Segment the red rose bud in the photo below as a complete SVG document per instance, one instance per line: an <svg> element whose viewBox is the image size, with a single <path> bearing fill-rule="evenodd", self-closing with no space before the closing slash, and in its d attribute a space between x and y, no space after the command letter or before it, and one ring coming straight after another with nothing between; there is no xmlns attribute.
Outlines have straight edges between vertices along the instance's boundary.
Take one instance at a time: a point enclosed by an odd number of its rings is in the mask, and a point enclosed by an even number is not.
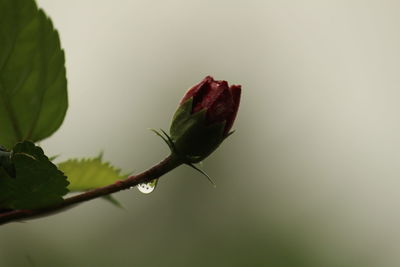
<svg viewBox="0 0 400 267"><path fill-rule="evenodd" d="M215 81L211 76L207 76L201 82L190 89L183 98L173 118L170 131L173 152L179 156L192 163L200 161L212 153L230 133L234 121L238 110L240 99L241 89L241 85L235 85L229 86L226 81Z"/></svg>

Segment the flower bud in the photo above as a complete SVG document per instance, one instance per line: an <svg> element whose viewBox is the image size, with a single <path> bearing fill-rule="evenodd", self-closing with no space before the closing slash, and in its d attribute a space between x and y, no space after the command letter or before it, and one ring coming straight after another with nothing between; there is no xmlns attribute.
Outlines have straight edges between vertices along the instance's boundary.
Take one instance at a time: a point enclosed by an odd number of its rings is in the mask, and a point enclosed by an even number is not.
<svg viewBox="0 0 400 267"><path fill-rule="evenodd" d="M210 155L222 142L229 135L238 110L240 99L241 89L241 85L235 85L229 86L226 81L215 81L211 76L207 76L201 82L190 89L184 96L173 118L170 130L170 136L174 153L183 158L190 163L198 162Z"/></svg>

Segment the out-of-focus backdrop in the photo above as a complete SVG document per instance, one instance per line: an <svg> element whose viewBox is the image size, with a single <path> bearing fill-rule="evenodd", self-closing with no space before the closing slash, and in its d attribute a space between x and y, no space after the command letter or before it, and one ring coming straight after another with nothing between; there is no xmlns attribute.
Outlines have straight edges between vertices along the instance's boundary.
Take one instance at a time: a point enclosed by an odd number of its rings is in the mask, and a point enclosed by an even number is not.
<svg viewBox="0 0 400 267"><path fill-rule="evenodd" d="M181 167L162 178L156 191L146 196L134 189L116 194L125 209L119 209L102 200L93 201L57 215L24 223L13 223L0 227L0 267L47 266L144 266L260 266L285 267L398 267L400 261L400 2L385 0L374 1L340 0L331 1L309 0L300 1L182 0L153 1L141 0L102 1L98 0L38 0L38 4L46 11L59 31L66 54L70 106L64 123L58 132L41 143L48 155L61 155L59 159L94 156L103 150L105 159L127 172L141 171L162 159L168 152L164 143L146 128L168 128L171 116L185 90L208 75L243 86L242 102L235 126L236 132L202 166L215 179L216 190L201 175L186 167Z"/></svg>

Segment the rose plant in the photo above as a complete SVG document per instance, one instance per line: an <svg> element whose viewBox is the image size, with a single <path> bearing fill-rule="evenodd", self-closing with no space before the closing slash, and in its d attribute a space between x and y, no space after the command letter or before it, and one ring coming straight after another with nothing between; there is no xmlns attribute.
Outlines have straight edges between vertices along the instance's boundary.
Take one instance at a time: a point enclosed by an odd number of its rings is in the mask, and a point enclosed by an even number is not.
<svg viewBox="0 0 400 267"><path fill-rule="evenodd" d="M194 164L206 158L232 133L231 129L239 107L241 86L237 85L229 86L227 82L215 80L210 76L205 77L201 82L191 88L183 97L173 118L169 133L158 134L167 142L171 150L171 154L159 163L145 171L128 177L118 169L103 161L101 156L88 159L72 159L56 164L53 158L47 156L36 143L52 135L62 125L68 105L67 83L64 52L57 32L43 10L38 9L34 0L0 0L0 88L0 166L0 224L57 213L82 202L102 197L116 203L110 194L141 184L149 183L182 164L187 164L200 171ZM68 192L79 192L75 195L65 197Z"/></svg>

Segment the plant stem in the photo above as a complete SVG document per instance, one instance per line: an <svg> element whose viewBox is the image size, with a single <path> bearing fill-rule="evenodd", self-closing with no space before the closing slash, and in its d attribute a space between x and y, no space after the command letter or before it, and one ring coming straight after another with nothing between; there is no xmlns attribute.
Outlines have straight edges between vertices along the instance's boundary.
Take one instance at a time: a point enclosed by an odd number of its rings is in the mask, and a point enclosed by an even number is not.
<svg viewBox="0 0 400 267"><path fill-rule="evenodd" d="M64 199L64 201L58 204L43 208L34 210L15 210L3 213L0 213L0 225L23 219L30 219L50 215L71 207L74 205L123 190L128 189L141 183L148 182L165 174L182 164L182 162L178 157L173 154L171 154L162 161L149 169L139 174L128 177L127 179L118 181L113 184L104 187L98 188Z"/></svg>

